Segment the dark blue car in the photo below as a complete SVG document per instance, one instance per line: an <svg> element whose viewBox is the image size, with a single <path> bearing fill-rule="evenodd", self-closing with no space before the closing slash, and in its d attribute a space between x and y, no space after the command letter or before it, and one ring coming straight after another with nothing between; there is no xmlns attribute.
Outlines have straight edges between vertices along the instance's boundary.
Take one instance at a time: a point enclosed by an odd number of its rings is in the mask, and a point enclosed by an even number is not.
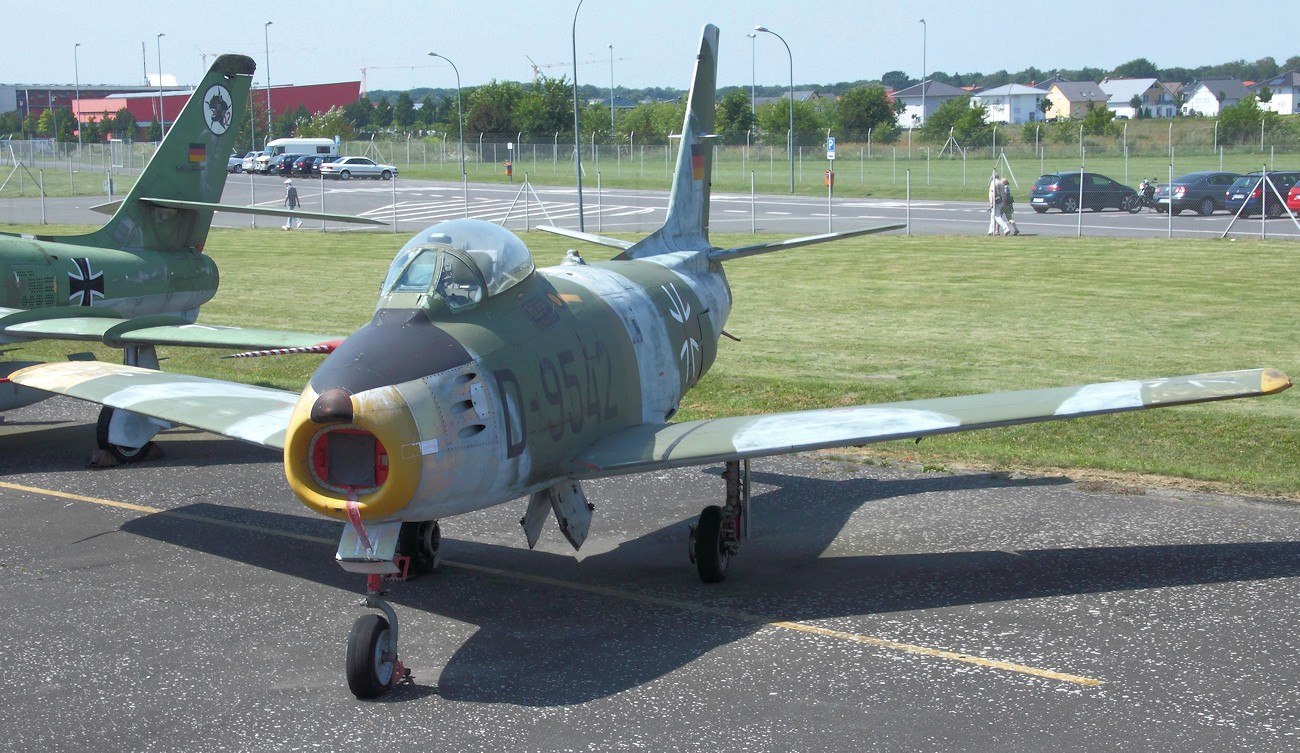
<svg viewBox="0 0 1300 753"><path fill-rule="evenodd" d="M1286 211L1285 200L1291 187L1300 181L1300 171L1274 171L1267 174L1268 178L1277 189L1276 193L1263 182L1264 173L1260 172L1249 173L1238 178L1226 192L1223 204L1227 211L1244 217L1261 214L1271 218L1279 217Z"/></svg>
<svg viewBox="0 0 1300 753"><path fill-rule="evenodd" d="M1035 181L1030 193L1030 206L1038 213L1044 213L1050 208L1056 208L1063 212L1076 212L1081 207L1097 211L1108 208L1125 209L1136 199L1136 190L1100 174L1076 171L1046 174ZM1079 183L1082 174L1082 191Z"/></svg>

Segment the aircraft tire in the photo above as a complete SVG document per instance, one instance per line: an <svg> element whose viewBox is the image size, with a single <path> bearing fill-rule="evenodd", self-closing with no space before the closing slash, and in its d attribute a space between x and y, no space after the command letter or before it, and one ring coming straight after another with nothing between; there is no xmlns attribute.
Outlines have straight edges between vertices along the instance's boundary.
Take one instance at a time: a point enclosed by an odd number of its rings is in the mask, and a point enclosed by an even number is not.
<svg viewBox="0 0 1300 753"><path fill-rule="evenodd" d="M98 416L96 430L96 441L99 448L114 458L118 463L127 464L140 462L147 459L152 455L155 448L153 442L148 442L144 446L136 448L113 444L109 440L109 431L114 409L104 405Z"/></svg>
<svg viewBox="0 0 1300 753"><path fill-rule="evenodd" d="M715 505L705 507L701 513L695 533L695 560L700 579L706 583L716 583L725 580L729 556L724 546L722 535L722 507Z"/></svg>
<svg viewBox="0 0 1300 753"><path fill-rule="evenodd" d="M411 557L412 572L416 574L432 574L440 568L440 555L441 533L438 521L403 522L399 536L398 553Z"/></svg>
<svg viewBox="0 0 1300 753"><path fill-rule="evenodd" d="M374 699L386 693L391 687L395 669L395 662L382 662L383 645L388 635L389 623L382 615L366 614L356 620L349 635L346 658L346 673L349 689L358 699Z"/></svg>

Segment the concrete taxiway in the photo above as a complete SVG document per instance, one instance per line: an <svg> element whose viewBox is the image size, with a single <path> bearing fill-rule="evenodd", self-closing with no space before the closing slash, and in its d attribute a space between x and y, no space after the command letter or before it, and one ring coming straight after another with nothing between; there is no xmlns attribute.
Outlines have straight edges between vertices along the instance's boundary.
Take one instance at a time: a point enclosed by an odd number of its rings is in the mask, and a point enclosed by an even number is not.
<svg viewBox="0 0 1300 753"><path fill-rule="evenodd" d="M86 470L97 408L61 398L8 414L0 429L0 648L0 750L699 750L1294 750L1300 729L1293 691L1300 681L1300 507L1221 495L1134 489L1109 492L1062 477L1017 478L985 473L922 473L806 455L755 462L753 536L722 585L701 585L686 557L687 525L723 492L717 466L619 478L587 485L597 509L591 539L576 556L550 524L537 551L528 551L518 524L524 502L443 521L445 567L440 573L393 587L392 600L402 621L401 652L415 679L378 702L355 701L342 676L344 645L364 584L331 562L340 525L314 517L287 491L277 454L184 429L162 435L163 459L106 470Z"/></svg>

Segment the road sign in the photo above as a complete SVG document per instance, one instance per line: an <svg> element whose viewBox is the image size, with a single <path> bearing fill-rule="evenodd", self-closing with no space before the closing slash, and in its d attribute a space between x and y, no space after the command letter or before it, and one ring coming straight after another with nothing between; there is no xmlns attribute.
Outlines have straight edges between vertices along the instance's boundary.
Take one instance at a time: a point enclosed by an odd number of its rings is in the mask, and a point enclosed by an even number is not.
<svg viewBox="0 0 1300 753"><path fill-rule="evenodd" d="M835 160L835 137L828 136L826 142L826 151L828 160Z"/></svg>

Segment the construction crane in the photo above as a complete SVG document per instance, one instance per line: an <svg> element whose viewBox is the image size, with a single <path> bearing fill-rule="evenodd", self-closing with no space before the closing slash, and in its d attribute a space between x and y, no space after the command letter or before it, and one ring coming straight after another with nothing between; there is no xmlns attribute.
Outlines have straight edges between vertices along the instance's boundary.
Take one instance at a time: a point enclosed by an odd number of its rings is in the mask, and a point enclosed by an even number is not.
<svg viewBox="0 0 1300 753"><path fill-rule="evenodd" d="M392 66L367 66L363 64L360 69L361 73L361 96L368 94L367 72L371 70L410 70L431 68L438 67L433 65L414 65Z"/></svg>
<svg viewBox="0 0 1300 753"><path fill-rule="evenodd" d="M525 55L531 66L533 74L533 82L535 85L540 74L540 69L547 68L571 68L573 63L569 61L552 63L540 64L535 63L530 56ZM611 62L609 59L592 59L594 60L579 61L577 65L582 66L596 64L606 64ZM629 60L625 58L615 58L613 62L619 62Z"/></svg>

